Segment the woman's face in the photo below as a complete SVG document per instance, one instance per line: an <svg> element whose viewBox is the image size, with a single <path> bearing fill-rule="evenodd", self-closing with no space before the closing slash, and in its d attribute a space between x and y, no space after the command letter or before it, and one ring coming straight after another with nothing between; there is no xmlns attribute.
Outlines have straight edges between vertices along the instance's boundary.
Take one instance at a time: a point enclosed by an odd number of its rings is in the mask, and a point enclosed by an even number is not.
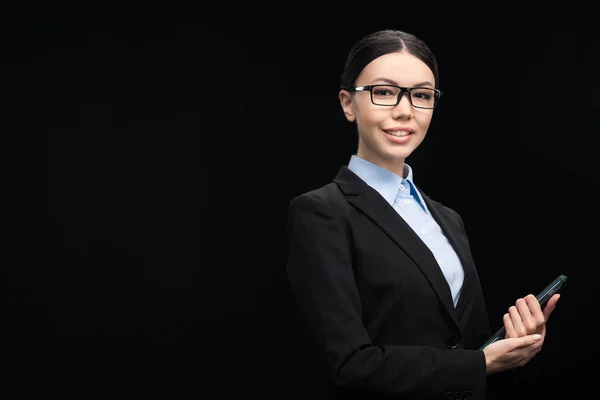
<svg viewBox="0 0 600 400"><path fill-rule="evenodd" d="M350 93L342 89L339 94L341 105L348 121L357 123L359 139L357 156L400 174L404 161L422 142L428 130L433 114L433 109L413 108L406 92L397 106L381 106L373 104L368 91L358 91ZM390 84L406 87L435 87L434 76L430 68L422 61L413 55L405 52L397 52L384 55L374 60L366 66L356 80L356 86L361 86L379 84Z"/></svg>

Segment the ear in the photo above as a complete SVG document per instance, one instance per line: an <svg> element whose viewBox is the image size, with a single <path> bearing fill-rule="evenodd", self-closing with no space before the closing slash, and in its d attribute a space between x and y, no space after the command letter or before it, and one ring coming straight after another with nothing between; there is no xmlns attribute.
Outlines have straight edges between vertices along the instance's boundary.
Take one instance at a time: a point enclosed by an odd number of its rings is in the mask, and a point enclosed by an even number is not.
<svg viewBox="0 0 600 400"><path fill-rule="evenodd" d="M349 122L354 122L356 118L354 112L352 105L352 96L347 90L341 89L338 96L340 101L341 106L346 117Z"/></svg>

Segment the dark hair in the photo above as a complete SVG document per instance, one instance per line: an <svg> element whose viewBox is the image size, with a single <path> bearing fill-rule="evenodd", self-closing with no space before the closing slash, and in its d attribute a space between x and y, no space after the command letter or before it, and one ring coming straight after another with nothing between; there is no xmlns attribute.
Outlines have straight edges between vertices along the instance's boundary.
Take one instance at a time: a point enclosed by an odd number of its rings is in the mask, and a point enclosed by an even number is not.
<svg viewBox="0 0 600 400"><path fill-rule="evenodd" d="M406 52L415 56L425 63L432 70L435 80L435 87L439 89L439 80L437 60L432 52L424 42L413 34L408 33L398 30L386 29L371 33L364 37L354 44L348 55L341 78L341 89L347 89L355 86L355 82L362 70L372 61L377 58L386 54L398 52Z"/></svg>

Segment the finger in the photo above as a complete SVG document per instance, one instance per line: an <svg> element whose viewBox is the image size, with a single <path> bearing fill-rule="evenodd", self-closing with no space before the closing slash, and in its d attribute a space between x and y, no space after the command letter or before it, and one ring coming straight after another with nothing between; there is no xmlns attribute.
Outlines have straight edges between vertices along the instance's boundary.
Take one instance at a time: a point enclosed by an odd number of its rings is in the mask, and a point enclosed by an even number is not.
<svg viewBox="0 0 600 400"><path fill-rule="evenodd" d="M530 335L527 335L516 339L518 340L517 344L517 348L522 348L526 347L531 346L539 342L542 338L543 337L539 334L534 334Z"/></svg>
<svg viewBox="0 0 600 400"><path fill-rule="evenodd" d="M519 364L519 366L523 366L533 359L535 356L535 351L531 351L523 358Z"/></svg>
<svg viewBox="0 0 600 400"><path fill-rule="evenodd" d="M514 327L510 316L509 313L505 313L503 317L503 321L506 333L505 332L505 337L508 338L513 338L518 337L518 335Z"/></svg>
<svg viewBox="0 0 600 400"><path fill-rule="evenodd" d="M532 303L531 299L527 302L526 298L521 298L516 301L515 304L518 311L524 327L526 334L534 333L537 329L537 324L535 320L529 307L529 303ZM537 302L534 296L533 300ZM538 306L539 309L539 303Z"/></svg>
<svg viewBox="0 0 600 400"><path fill-rule="evenodd" d="M551 314L553 312L560 297L560 294L554 294L548 301L545 306L543 312L546 321L547 321Z"/></svg>
<svg viewBox="0 0 600 400"><path fill-rule="evenodd" d="M518 365L518 366L522 367L531 361L535 356L539 350L537 350L531 353L520 361Z"/></svg>
<svg viewBox="0 0 600 400"><path fill-rule="evenodd" d="M542 343L541 339L540 341L530 346L532 350L527 357L527 359L525 363L529 362L532 359L542 350Z"/></svg>
<svg viewBox="0 0 600 400"><path fill-rule="evenodd" d="M516 365L519 367L523 367L529 362L531 358L529 357L527 357L523 359Z"/></svg>
<svg viewBox="0 0 600 400"><path fill-rule="evenodd" d="M520 337L521 336L527 335L527 333L520 316L518 310L516 306L510 306L508 312L510 316L511 320L511 321L516 333L516 336Z"/></svg>
<svg viewBox="0 0 600 400"><path fill-rule="evenodd" d="M537 325L541 325L541 324L545 323L545 318L540 304L536 297L530 294L531 295L525 296L525 300L532 316Z"/></svg>

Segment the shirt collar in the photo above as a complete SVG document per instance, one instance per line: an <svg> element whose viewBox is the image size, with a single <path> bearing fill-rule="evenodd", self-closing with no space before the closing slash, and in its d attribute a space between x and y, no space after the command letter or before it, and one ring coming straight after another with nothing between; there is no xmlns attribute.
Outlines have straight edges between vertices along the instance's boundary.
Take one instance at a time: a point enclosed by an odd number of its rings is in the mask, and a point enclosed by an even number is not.
<svg viewBox="0 0 600 400"><path fill-rule="evenodd" d="M370 186L374 189L392 206L394 202L401 184L405 181L410 181L410 186L414 187L413 181L413 172L411 167L405 163L403 172L406 179L378 165L362 159L353 154L347 167L352 171Z"/></svg>

